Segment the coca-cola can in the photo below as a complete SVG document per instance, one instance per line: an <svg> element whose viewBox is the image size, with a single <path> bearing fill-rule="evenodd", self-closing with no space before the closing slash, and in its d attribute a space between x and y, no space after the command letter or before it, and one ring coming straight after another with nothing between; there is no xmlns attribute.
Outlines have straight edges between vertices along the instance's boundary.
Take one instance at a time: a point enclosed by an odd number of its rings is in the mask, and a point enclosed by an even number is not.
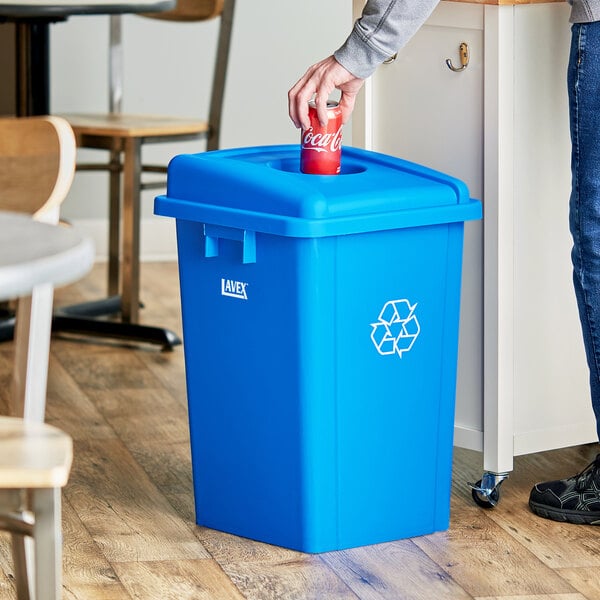
<svg viewBox="0 0 600 600"><path fill-rule="evenodd" d="M310 127L301 131L301 153L300 168L302 173L310 174L329 175L339 174L341 163L342 121L342 114L337 102L327 101L327 111L328 121L326 126L321 126L318 117L315 102L311 101L309 105L309 111Z"/></svg>

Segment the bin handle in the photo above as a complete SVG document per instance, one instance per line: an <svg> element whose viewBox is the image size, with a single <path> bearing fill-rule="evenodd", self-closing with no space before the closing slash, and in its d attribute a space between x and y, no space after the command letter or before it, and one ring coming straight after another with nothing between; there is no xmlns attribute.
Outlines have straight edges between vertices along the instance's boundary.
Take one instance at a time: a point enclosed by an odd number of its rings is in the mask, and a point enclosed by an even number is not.
<svg viewBox="0 0 600 600"><path fill-rule="evenodd" d="M215 225L204 224L205 248L205 258L216 257L219 255L219 239L227 239L235 241L240 241L242 244L242 263L247 264L256 263L256 237L254 231Z"/></svg>

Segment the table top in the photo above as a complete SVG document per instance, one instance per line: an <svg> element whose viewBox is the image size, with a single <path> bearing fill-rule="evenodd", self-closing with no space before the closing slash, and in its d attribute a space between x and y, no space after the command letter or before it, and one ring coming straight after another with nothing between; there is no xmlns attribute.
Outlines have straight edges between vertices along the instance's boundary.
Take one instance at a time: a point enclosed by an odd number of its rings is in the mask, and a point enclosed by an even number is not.
<svg viewBox="0 0 600 600"><path fill-rule="evenodd" d="M171 9L175 6L177 0L61 0L57 1L45 0L24 0L8 2L0 0L0 17L9 18L61 18L73 15L155 12Z"/></svg>
<svg viewBox="0 0 600 600"><path fill-rule="evenodd" d="M6 211L0 211L0 301L30 295L33 288L38 284L50 283L56 286L65 285L79 279L89 271L94 261L94 247L92 241L72 228L47 224L33 220L30 216Z"/></svg>

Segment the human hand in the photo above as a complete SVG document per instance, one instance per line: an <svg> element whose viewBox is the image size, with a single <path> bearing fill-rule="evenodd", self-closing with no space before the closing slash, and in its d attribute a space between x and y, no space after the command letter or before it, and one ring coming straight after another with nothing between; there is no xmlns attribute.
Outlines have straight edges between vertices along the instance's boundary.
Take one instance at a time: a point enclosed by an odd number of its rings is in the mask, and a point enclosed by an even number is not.
<svg viewBox="0 0 600 600"><path fill-rule="evenodd" d="M330 56L310 67L299 81L292 87L288 93L289 116L297 128L310 128L310 122L308 116L308 103L314 95L317 112L320 123L324 126L327 122L327 101L331 92L335 89L342 91L339 106L342 112L342 123L346 123L349 119L353 110L356 97L365 80L356 77L341 65L334 57Z"/></svg>

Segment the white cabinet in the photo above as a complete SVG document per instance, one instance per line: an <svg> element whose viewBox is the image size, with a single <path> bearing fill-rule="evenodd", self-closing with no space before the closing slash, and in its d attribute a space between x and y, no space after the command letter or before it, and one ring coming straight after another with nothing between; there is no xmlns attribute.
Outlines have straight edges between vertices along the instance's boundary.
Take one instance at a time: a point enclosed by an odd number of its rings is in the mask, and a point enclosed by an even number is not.
<svg viewBox="0 0 600 600"><path fill-rule="evenodd" d="M391 64L382 65L366 86L353 118L353 144L411 160L455 176L466 182L473 197L483 199L484 221L466 224L455 433L455 444L484 451L484 470L496 473L512 471L513 456L596 440L595 421L590 407L587 370L571 279L568 203L570 188L570 150L567 103L566 74L570 33L568 4L557 2L499 6L443 1L424 26ZM447 57L460 66L458 51L460 43L467 42L471 59L465 71L455 73L446 66ZM357 15L363 2L355 0L354 9Z"/></svg>

